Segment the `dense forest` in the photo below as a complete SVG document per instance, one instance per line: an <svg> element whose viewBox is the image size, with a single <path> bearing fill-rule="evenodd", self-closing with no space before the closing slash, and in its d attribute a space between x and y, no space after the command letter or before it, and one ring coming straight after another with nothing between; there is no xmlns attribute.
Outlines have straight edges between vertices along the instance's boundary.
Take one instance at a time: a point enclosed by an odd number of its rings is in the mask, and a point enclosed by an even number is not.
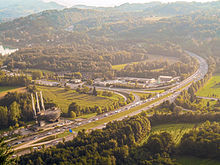
<svg viewBox="0 0 220 165"><path fill-rule="evenodd" d="M94 72L87 74L96 77L104 76L110 78L115 75L111 67L112 65L143 61L149 59L150 55L159 55L179 58L184 54L182 50L186 49L204 56L216 56L219 62L218 54L219 50L220 21L219 20L220 12L218 9L219 1L215 2L202 4L200 3L170 3L166 5L158 4L149 4L144 7L126 4L115 8L108 8L82 9L72 8L61 10L51 10L32 15L9 22L0 24L0 41L4 44L19 47L19 51L9 57L4 61L4 65L8 65L9 68L17 68L24 69L28 68L48 70L58 72L66 71L75 72ZM174 64L173 69L167 68L163 72L155 74L171 74L179 64ZM173 14L160 14L157 12L160 8L163 11L173 11ZM123 73L119 72L118 75L134 75L124 69ZM181 66L182 70L191 70L190 66ZM152 13L150 6L156 7ZM148 69L145 75L152 74ZM185 5L189 7L185 12ZM130 70L131 65L126 68ZM172 75L179 75L177 72ZM182 74L188 74L188 71ZM143 78L143 75L138 76ZM179 10L175 9L177 6Z"/></svg>
<svg viewBox="0 0 220 165"><path fill-rule="evenodd" d="M26 85L30 84L30 80L27 76L23 75L9 75L5 74L5 72L4 71L0 71L0 86L28 86Z"/></svg>
<svg viewBox="0 0 220 165"><path fill-rule="evenodd" d="M31 48L22 49L7 58L3 63L10 69L16 68L23 69L38 69L47 70L55 72L63 72L67 73L76 72L81 72L84 77L88 77L92 78L101 77L111 78L115 76L133 76L149 78L156 78L160 75L165 75L186 77L193 72L194 72L197 67L197 62L193 59L187 56L181 48L180 46L174 44L168 43L157 45L158 44L153 45L145 46L141 49L137 49L137 47L132 45L132 43L126 42L119 45L123 46L121 47L115 46L113 50L113 45L112 46L112 50L110 50L111 45L105 46L105 44L100 45L96 44L96 48L93 48L94 43L89 46L81 45L73 45L70 47L63 47ZM169 57L178 60L172 64L168 64L168 62L163 62L155 61L153 66L152 62L148 62L142 63L141 61L149 60L149 55L162 55L165 57ZM112 65L129 63L132 62L139 62L138 64L128 65L121 71L115 71L112 69Z"/></svg>

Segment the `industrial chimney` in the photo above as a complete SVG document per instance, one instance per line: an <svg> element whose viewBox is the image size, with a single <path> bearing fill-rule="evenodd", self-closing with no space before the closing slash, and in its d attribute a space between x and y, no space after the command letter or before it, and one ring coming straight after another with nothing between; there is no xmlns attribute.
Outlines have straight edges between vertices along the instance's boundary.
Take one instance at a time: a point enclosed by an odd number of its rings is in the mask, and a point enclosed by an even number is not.
<svg viewBox="0 0 220 165"><path fill-rule="evenodd" d="M43 100L42 91L40 91L41 104L43 111L45 111L44 102Z"/></svg>
<svg viewBox="0 0 220 165"><path fill-rule="evenodd" d="M35 118L36 116L36 112L35 105L33 97L33 94L31 94L32 104L33 111L34 115Z"/></svg>
<svg viewBox="0 0 220 165"><path fill-rule="evenodd" d="M36 95L37 107L37 111L40 112L40 108L38 96L37 92L36 91Z"/></svg>

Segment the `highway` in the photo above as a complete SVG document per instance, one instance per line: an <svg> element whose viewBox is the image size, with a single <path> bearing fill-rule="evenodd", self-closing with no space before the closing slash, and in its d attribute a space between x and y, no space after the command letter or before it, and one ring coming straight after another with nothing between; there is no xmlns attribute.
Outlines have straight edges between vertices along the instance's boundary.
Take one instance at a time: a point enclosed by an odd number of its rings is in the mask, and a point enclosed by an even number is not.
<svg viewBox="0 0 220 165"><path fill-rule="evenodd" d="M205 60L201 57L193 53L186 51L190 56L197 59L199 64L199 67L197 71L189 77L178 84L174 87L170 89L151 98L144 100L140 100L140 99L137 95L133 94L135 97L135 101L130 104L116 110L104 113L88 119L84 120L80 122L73 122L68 120L64 121L58 125L59 124L55 124L50 127L51 130L46 131L38 134L36 135L32 135L22 139L23 140L17 140L10 143L9 141L10 146L15 146L15 151L16 150L35 146L32 144L39 140L49 136L64 132L69 129L73 129L87 124L92 122L97 121L116 114L144 104L149 103L150 104L145 107L140 109L128 114L128 115L115 119L117 120L121 120L129 116L133 116L138 114L143 111L145 111L151 108L159 105L165 101L167 101L167 100L171 102L175 100L175 99L183 90L188 89L192 82L195 82L201 80L205 75L208 71L208 65ZM61 141L63 140L61 139L57 139L55 140L50 141L43 143L47 146L55 145L56 144ZM120 92L133 92L134 90L129 91L126 89L110 88L110 90L114 90ZM105 123L93 129L99 129L105 127L106 123ZM23 153L18 153L18 155L25 154ZM70 140L73 138L69 138L65 140ZM17 148L16 145L20 144ZM141 91L135 90L136 91L140 92ZM108 89L105 90L109 90L109 87ZM74 136L76 135L75 133Z"/></svg>

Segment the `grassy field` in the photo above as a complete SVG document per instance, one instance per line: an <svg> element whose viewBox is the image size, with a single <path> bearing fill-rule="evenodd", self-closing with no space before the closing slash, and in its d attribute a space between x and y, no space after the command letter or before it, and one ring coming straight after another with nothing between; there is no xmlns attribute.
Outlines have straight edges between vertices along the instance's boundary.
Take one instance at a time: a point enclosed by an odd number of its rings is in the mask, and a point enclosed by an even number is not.
<svg viewBox="0 0 220 165"><path fill-rule="evenodd" d="M184 134L188 132L193 128L195 127L195 124L187 124L183 123L185 124L168 124L160 125L152 127L152 129L149 135L147 136L146 137L141 143L142 144L147 141L147 140L149 136L150 135L156 133L160 133L165 131L171 133L174 139L175 144L178 144L180 142L181 138L183 135Z"/></svg>
<svg viewBox="0 0 220 165"><path fill-rule="evenodd" d="M217 74L213 76L202 89L200 89L197 93L198 96L207 97L211 97L220 98L220 74Z"/></svg>
<svg viewBox="0 0 220 165"><path fill-rule="evenodd" d="M9 87L1 86L0 89L0 98L4 97L8 92L20 92L21 93L26 91L26 88L24 87Z"/></svg>
<svg viewBox="0 0 220 165"><path fill-rule="evenodd" d="M144 97L148 98L149 96L150 94L151 96L152 97L156 95L153 93L152 94L150 93L145 93L133 92L133 93L137 95L141 98Z"/></svg>
<svg viewBox="0 0 220 165"><path fill-rule="evenodd" d="M36 71L40 71L46 73L50 74L48 73L54 73L54 72L46 70L38 69L27 69L25 70L24 71L24 72L29 73Z"/></svg>
<svg viewBox="0 0 220 165"><path fill-rule="evenodd" d="M124 69L125 66L129 64L137 64L139 62L134 62L130 63L122 64L117 65L113 65L112 68L114 70L120 70Z"/></svg>
<svg viewBox="0 0 220 165"><path fill-rule="evenodd" d="M79 105L83 107L92 107L96 105L99 106L104 106L111 105L113 101L118 101L119 99L123 100L124 99L122 96L115 94L114 93L112 97L94 96L86 94L80 94L76 92L73 90L66 91L64 88L54 87L50 87L38 86L37 89L43 92L44 97L45 97L51 100L55 103L61 108L64 113L66 113L68 109L68 107L72 102L76 102Z"/></svg>
<svg viewBox="0 0 220 165"><path fill-rule="evenodd" d="M166 90L144 90L148 92L161 93L165 91Z"/></svg>
<svg viewBox="0 0 220 165"><path fill-rule="evenodd" d="M154 100L138 106L130 109L113 115L102 119L85 125L81 126L78 127L73 129L76 133L77 132L83 129L87 130L101 125L117 119L125 116L129 116L130 113L131 115L131 113L141 109L160 100L171 95L172 94L169 94L164 96L159 99Z"/></svg>
<svg viewBox="0 0 220 165"><path fill-rule="evenodd" d="M6 91L18 88L16 87L7 87L9 86L6 87L2 86L4 87L0 87L0 93Z"/></svg>
<svg viewBox="0 0 220 165"><path fill-rule="evenodd" d="M174 159L178 160L176 161L182 165L220 165L220 161L208 159L204 159L195 157L187 156L183 156L185 157L177 157Z"/></svg>

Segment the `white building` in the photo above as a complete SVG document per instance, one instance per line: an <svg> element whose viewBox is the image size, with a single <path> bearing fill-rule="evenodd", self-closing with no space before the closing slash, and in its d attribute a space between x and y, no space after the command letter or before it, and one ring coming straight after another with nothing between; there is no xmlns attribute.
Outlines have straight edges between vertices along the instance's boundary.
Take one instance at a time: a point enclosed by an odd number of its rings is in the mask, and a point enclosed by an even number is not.
<svg viewBox="0 0 220 165"><path fill-rule="evenodd" d="M172 80L172 76L159 76L158 79L158 83L169 82Z"/></svg>

